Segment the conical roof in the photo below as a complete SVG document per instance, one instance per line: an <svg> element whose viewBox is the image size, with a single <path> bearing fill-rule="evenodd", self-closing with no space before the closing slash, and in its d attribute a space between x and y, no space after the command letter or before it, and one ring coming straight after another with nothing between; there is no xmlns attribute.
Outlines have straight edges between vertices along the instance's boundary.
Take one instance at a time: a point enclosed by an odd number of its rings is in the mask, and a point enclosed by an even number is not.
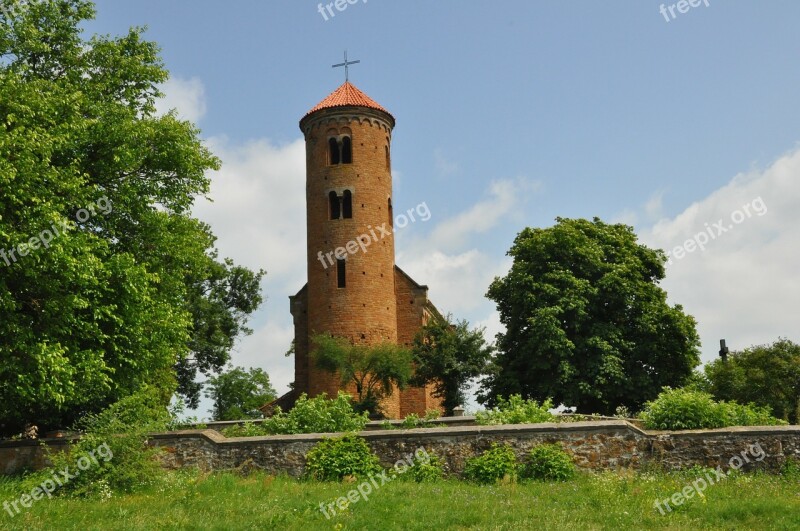
<svg viewBox="0 0 800 531"><path fill-rule="evenodd" d="M384 108L348 81L347 81L339 87L309 111L304 118L317 111L324 109L337 107L356 106L365 107L381 111L387 114L393 119L395 118Z"/></svg>

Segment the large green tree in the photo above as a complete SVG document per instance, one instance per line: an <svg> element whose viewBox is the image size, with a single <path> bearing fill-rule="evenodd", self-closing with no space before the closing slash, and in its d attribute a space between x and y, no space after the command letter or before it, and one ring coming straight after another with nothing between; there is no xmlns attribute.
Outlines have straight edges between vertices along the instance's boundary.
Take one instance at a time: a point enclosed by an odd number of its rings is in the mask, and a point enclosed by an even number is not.
<svg viewBox="0 0 800 531"><path fill-rule="evenodd" d="M214 407L212 412L214 420L235 420L249 418L262 418L263 416L259 408L276 398L276 394L265 371L259 368L251 368L247 370L241 367L236 367L209 378L206 383L206 396L214 401Z"/></svg>
<svg viewBox="0 0 800 531"><path fill-rule="evenodd" d="M636 411L645 401L655 398L663 386L681 386L699 363L699 340L694 319L684 313L681 305L669 306L666 301L666 293L659 285L665 274L665 254L638 243L632 227L593 220L557 218L557 224L549 229L526 228L517 237L508 254L513 258L513 266L505 277L494 279L487 296L496 302L505 331L498 335L498 352L492 374L485 380L481 400L492 406L498 396L517 394L540 401L551 397L558 403L577 407L578 411L611 414L620 404Z"/></svg>
<svg viewBox="0 0 800 531"><path fill-rule="evenodd" d="M180 383L187 398L197 400L196 372L224 367L234 335L245 331L245 318L260 302L258 287L261 275L217 259L209 227L190 216L193 200L209 191L208 171L219 167L219 161L202 145L197 127L170 114L160 116L154 111L159 87L168 77L155 43L145 41L139 28L119 37L97 36L85 39L79 26L94 15L94 5L86 0L52 0L26 3L0 0L0 289L0 433L13 433L28 422L42 427L67 425L83 414L99 410L151 383L165 405Z"/></svg>
<svg viewBox="0 0 800 531"><path fill-rule="evenodd" d="M450 415L455 407L464 404L470 381L486 372L493 348L486 343L483 328L471 329L467 320L462 320L454 323L452 316L432 318L415 336L412 350L414 357L415 372L411 383L415 385L433 384L434 388L434 396L442 399L446 415Z"/></svg>
<svg viewBox="0 0 800 531"><path fill-rule="evenodd" d="M352 385L355 389L354 406L357 411L368 411L374 414L381 414L380 400L390 395L395 387L405 389L412 375L412 354L410 350L389 342L372 345L353 344L346 339L325 334L317 334L313 338L312 358L317 367L328 372L339 375L342 386Z"/></svg>
<svg viewBox="0 0 800 531"><path fill-rule="evenodd" d="M800 418L800 346L787 339L780 339L770 345L760 345L729 353L727 360L718 359L705 366L705 373L709 383L709 390L718 400L735 401L743 404L752 403L770 408L773 415L797 425Z"/></svg>

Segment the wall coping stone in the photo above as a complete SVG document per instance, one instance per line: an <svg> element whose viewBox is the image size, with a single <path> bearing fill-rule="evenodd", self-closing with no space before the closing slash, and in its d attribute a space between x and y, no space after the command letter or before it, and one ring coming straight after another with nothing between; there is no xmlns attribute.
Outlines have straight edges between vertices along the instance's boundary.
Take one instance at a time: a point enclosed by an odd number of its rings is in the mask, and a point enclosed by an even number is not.
<svg viewBox="0 0 800 531"><path fill-rule="evenodd" d="M624 420L605 420L603 421L586 421L559 423L514 424L477 426L457 426L433 428L417 428L402 430L360 431L358 435L367 439L389 439L412 436L417 437L431 437L451 435L466 436L496 435L545 432L592 432L625 431L648 439L676 435L701 438L710 436L714 437L739 434L758 435L800 435L800 425L774 426L751 426L693 430L663 431L642 429ZM345 433L324 433L227 438L212 428L203 430L186 430L151 434L151 439L192 438L201 435L216 443L229 444L244 442L266 441L277 442L284 440L292 442L308 442L341 436Z"/></svg>

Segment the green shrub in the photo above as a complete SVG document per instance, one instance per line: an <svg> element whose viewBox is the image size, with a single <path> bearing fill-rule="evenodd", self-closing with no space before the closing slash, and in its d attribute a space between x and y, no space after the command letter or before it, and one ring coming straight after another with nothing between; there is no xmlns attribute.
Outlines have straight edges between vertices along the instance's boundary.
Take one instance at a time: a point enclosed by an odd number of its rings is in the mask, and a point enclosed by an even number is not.
<svg viewBox="0 0 800 531"><path fill-rule="evenodd" d="M510 446L493 443L490 449L485 451L479 456L468 459L465 465L464 472L464 477L469 480L484 484L492 484L502 480L505 481L515 481L518 474L518 465L514 451Z"/></svg>
<svg viewBox="0 0 800 531"><path fill-rule="evenodd" d="M476 413L476 424L483 425L514 424L552 422L558 419L548 411L553 408L553 402L549 399L545 400L541 405L535 400L523 400L519 394L513 395L507 400L502 397L498 397L498 403L496 408L489 410Z"/></svg>
<svg viewBox="0 0 800 531"><path fill-rule="evenodd" d="M262 425L269 434L327 433L361 431L369 420L367 412L356 413L351 402L351 397L343 392L339 392L336 398L329 400L324 393L316 397L309 399L304 393L299 397L294 406L288 413L278 412L273 416L265 420Z"/></svg>
<svg viewBox="0 0 800 531"><path fill-rule="evenodd" d="M445 470L445 465L442 459L437 454L429 453L429 459L425 461L417 460L409 470L408 476L417 482L429 482L436 481L443 478Z"/></svg>
<svg viewBox="0 0 800 531"><path fill-rule="evenodd" d="M734 426L771 425L782 425L786 422L772 417L767 409L749 405L741 405L734 402L715 402L709 393L685 389L665 389L655 400L647 403L641 416L646 428L664 430L704 429Z"/></svg>
<svg viewBox="0 0 800 531"><path fill-rule="evenodd" d="M340 480L348 476L361 477L379 473L381 469L377 455L373 454L364 439L354 434L348 434L338 438L325 439L314 446L308 453L306 457L306 477L321 481Z"/></svg>
<svg viewBox="0 0 800 531"><path fill-rule="evenodd" d="M356 413L349 395L339 392L337 398L330 400L325 393L309 399L305 393L298 398L294 406L288 413L281 411L279 407L273 416L264 420L260 425L254 423L231 427L221 431L227 437L240 437L285 434L318 433L332 433L355 432L363 430L369 419L366 412Z"/></svg>
<svg viewBox="0 0 800 531"><path fill-rule="evenodd" d="M244 423L235 425L222 429L221 433L226 437L232 438L237 437L255 437L269 435L269 434L260 423L246 422Z"/></svg>
<svg viewBox="0 0 800 531"><path fill-rule="evenodd" d="M547 444L534 447L530 452L527 460L522 469L522 477L527 478L545 481L565 481L573 478L576 473L576 468L570 455L563 450L558 444Z"/></svg>
<svg viewBox="0 0 800 531"><path fill-rule="evenodd" d="M440 411L436 409L428 409L423 418L414 413L411 413L404 418L400 426L401 429L409 429L418 428L433 427L432 421L438 419L441 415Z"/></svg>
<svg viewBox="0 0 800 531"><path fill-rule="evenodd" d="M145 389L138 393L122 399L99 413L84 417L73 429L82 432L80 439L71 445L70 452L48 452L51 467L32 474L26 478L25 484L34 487L52 480L53 476L62 477L59 472L68 469L72 477L54 490L54 495L100 498L109 498L114 492L129 493L158 482L165 474L156 459L157 450L147 445L147 433L164 431L170 419L168 411L151 390Z"/></svg>
<svg viewBox="0 0 800 531"><path fill-rule="evenodd" d="M783 464L780 471L780 474L783 478L791 480L800 480L800 458L791 456Z"/></svg>
<svg viewBox="0 0 800 531"><path fill-rule="evenodd" d="M625 419L632 418L634 415L627 406L621 405L615 409L614 417Z"/></svg>
<svg viewBox="0 0 800 531"><path fill-rule="evenodd" d="M743 405L733 402L724 402L719 402L722 409L725 420L725 426L753 426L776 425L785 425L789 423L777 418L772 415L768 406L760 407L753 404Z"/></svg>

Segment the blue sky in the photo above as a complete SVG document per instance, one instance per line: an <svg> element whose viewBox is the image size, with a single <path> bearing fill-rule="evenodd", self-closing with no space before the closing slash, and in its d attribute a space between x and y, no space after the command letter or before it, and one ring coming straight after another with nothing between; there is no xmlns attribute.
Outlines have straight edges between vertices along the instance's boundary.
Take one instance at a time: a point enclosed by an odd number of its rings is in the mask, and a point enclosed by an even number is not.
<svg viewBox="0 0 800 531"><path fill-rule="evenodd" d="M197 124L225 167L212 175L212 204L200 201L194 212L213 226L221 252L246 265L269 271L263 287L268 300L252 321L255 333L238 344L233 363L266 368L281 393L292 379L292 360L283 356L292 338L288 299L305 280L304 154L298 119L344 81L344 72L330 66L342 61L343 50L362 62L350 68L350 80L398 118L392 142L396 212L425 202L433 215L429 221L413 223L397 234L397 262L419 282L429 285L431 299L444 311L487 327L488 337L501 330L493 304L483 297L491 279L508 271L506 252L523 226L550 227L556 217L594 217L633 224L644 243L673 251L724 218L725 233L710 232L709 242L669 265L663 287L699 321L704 360L713 359L723 336L734 349L787 337L798 342L798 227L800 223L800 67L800 38L796 29L800 3L788 0L766 2L709 0L683 13L657 1L600 2L359 0L325 20L313 1L99 0L97 20L86 25L88 32L118 34L135 25L148 26L147 38L158 42L171 75L161 109L175 108Z"/></svg>

